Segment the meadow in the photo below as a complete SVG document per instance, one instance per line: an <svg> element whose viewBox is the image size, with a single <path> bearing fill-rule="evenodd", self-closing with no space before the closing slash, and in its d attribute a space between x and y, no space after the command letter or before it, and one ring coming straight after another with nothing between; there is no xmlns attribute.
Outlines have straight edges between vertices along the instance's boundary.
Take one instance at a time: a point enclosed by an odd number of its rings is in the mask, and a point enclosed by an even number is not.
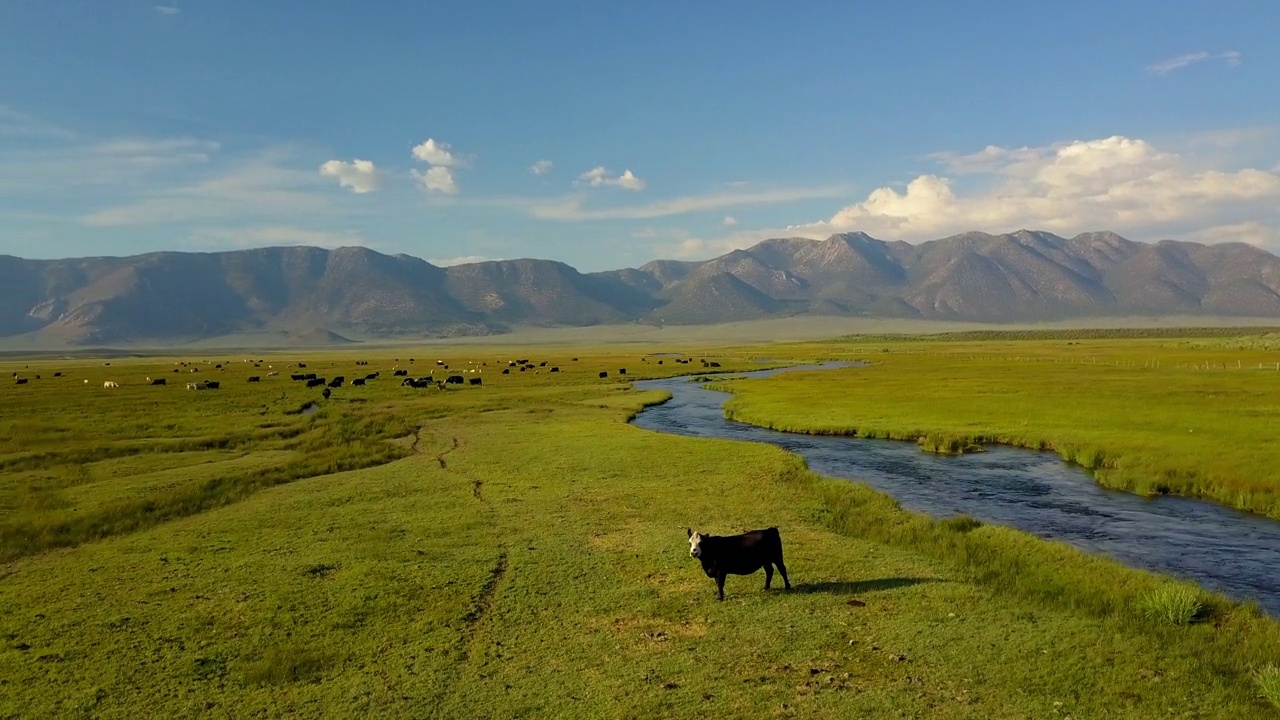
<svg viewBox="0 0 1280 720"><path fill-rule="evenodd" d="M1280 624L1248 606L1008 529L961 519L938 522L902 510L891 499L855 483L816 477L795 457L770 446L664 436L627 425L630 416L664 397L632 390L627 380L704 371L699 365L659 364L632 346L505 348L486 345L218 357L9 360L0 371L32 378L27 385L0 385L0 717L250 716L509 717L1231 717L1274 717ZM869 359L868 375L896 363L950 355L998 369L1071 367L1096 381L1129 366L1092 363L1107 348L1133 362L1156 344L1190 356L1269 352L1225 346L1229 338L1091 340L1080 359L1064 341L858 339L761 347L675 348L719 361L727 372L761 367L751 359ZM853 371L733 382L735 411L818 430L844 429ZM771 524L781 528L794 590L762 591L763 575L729 578L723 604L687 550L686 527L721 535ZM392 367L440 377L436 359L483 377L483 385L442 390L401 388ZM365 388L339 387L329 401L287 378L300 360L320 376L382 374ZM1210 378L1235 383L1222 369L1172 373L1171 392ZM1227 412L1235 396L1213 385L1199 412ZM933 385L919 385L897 397L903 418ZM499 374L515 356L560 367ZM186 391L184 383L198 377L223 381L218 391ZM939 432L926 417L904 424ZM163 376L170 385L151 388L145 378Z"/></svg>

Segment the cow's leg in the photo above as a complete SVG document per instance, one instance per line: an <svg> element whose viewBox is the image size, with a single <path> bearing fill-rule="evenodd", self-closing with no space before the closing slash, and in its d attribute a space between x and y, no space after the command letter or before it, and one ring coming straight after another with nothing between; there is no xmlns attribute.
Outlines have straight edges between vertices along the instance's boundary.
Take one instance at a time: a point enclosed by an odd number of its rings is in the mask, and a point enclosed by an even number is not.
<svg viewBox="0 0 1280 720"><path fill-rule="evenodd" d="M782 576L785 586L787 590L791 589L785 565L784 565L781 553L780 553L777 559L774 563Z"/></svg>
<svg viewBox="0 0 1280 720"><path fill-rule="evenodd" d="M716 580L718 592L718 598L720 601L724 601L724 586L726 578L726 573L717 573Z"/></svg>
<svg viewBox="0 0 1280 720"><path fill-rule="evenodd" d="M774 571L771 563L766 562L764 565L764 569L766 574L765 582L765 586L764 586L766 590L770 589L773 575Z"/></svg>

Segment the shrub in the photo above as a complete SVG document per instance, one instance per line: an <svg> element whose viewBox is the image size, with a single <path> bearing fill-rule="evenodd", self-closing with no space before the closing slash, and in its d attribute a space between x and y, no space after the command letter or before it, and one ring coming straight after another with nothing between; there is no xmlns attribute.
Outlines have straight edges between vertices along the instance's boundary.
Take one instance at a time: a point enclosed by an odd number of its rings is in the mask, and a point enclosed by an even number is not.
<svg viewBox="0 0 1280 720"><path fill-rule="evenodd" d="M1166 585L1144 594L1140 602L1142 613L1151 620L1177 626L1190 624L1196 620L1204 606L1196 589L1182 585Z"/></svg>

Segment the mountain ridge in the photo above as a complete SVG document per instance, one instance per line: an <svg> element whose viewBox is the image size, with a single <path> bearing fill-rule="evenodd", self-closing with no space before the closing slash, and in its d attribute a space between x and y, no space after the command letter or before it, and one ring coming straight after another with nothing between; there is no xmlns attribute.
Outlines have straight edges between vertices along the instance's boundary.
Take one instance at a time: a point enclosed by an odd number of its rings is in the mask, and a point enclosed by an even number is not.
<svg viewBox="0 0 1280 720"><path fill-rule="evenodd" d="M40 344L77 346L147 342L167 345L244 332L307 336L446 337L502 333L517 325L564 327L627 323L703 324L807 314L999 322L1038 321L1140 314L1280 317L1280 257L1243 243L1135 242L1105 230L1065 238L1042 231L1021 230L998 235L972 231L918 244L880 240L860 232L836 234L824 239L774 238L703 261L656 260L634 268L584 273L563 262L529 258L440 266L406 254L386 255L357 245L330 249L295 246L199 253L167 251L138 255L35 260L0 255L0 339L20 338Z"/></svg>

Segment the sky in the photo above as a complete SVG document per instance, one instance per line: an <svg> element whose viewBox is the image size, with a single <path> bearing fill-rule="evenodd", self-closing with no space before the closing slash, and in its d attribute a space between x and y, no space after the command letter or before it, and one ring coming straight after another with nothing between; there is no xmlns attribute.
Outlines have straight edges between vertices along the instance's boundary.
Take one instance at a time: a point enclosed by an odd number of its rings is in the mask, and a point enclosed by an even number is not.
<svg viewBox="0 0 1280 720"><path fill-rule="evenodd" d="M549 258L589 271L638 266L656 258L704 259L772 237L813 237L860 230L880 239L921 242L969 231L1046 230L1063 236L1108 229L1138 241L1246 242L1280 253L1280 2L896 2L504 2L442 3L285 0L5 0L0 3L0 254L39 258L134 254L165 250L209 252L275 245L362 246L448 264L484 259Z"/></svg>

